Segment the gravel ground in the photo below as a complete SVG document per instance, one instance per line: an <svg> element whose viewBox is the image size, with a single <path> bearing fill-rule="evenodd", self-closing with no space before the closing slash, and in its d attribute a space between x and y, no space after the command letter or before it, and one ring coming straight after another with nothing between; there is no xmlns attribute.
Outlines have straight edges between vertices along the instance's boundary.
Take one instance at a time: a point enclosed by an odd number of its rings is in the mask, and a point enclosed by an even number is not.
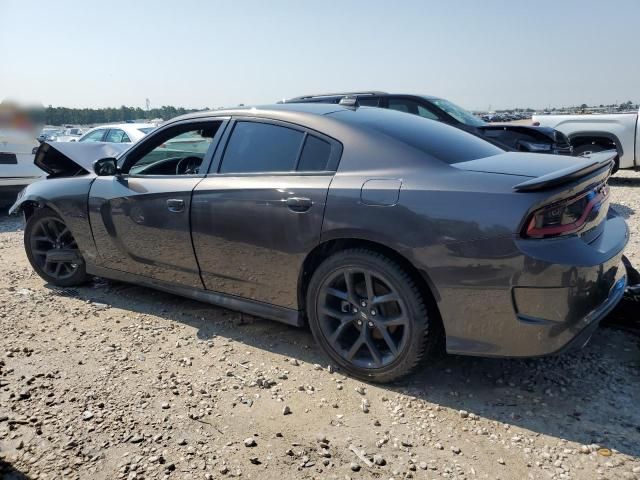
<svg viewBox="0 0 640 480"><path fill-rule="evenodd" d="M388 386L370 386L329 369L308 332L132 285L98 280L83 288L62 291L46 285L31 271L23 251L21 221L4 216L0 218L0 323L3 334L0 344L0 478L95 479L327 478L506 479L640 479L640 353L637 336L602 327L582 351L555 357L525 360L482 359L447 356L434 361L404 383ZM635 265L640 264L640 173L621 173L611 181L614 207L628 219L632 234L627 253Z"/></svg>

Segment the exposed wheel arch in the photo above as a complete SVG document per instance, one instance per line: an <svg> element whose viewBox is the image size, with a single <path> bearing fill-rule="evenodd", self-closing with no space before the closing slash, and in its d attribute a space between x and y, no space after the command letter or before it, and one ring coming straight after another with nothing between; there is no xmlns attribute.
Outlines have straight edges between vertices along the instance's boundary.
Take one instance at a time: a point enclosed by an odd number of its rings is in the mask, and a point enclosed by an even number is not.
<svg viewBox="0 0 640 480"><path fill-rule="evenodd" d="M615 148L618 153L618 158L621 158L623 154L622 144L616 135L608 132L585 132L581 133L576 133L569 136L569 141L574 148L589 144L595 144L610 148Z"/></svg>
<svg viewBox="0 0 640 480"><path fill-rule="evenodd" d="M369 240L353 238L342 238L329 240L318 245L308 254L303 263L298 280L298 304L302 310L305 306L308 283L311 277L320 264L331 255L339 251L356 248L362 248L383 254L396 262L404 268L418 286L426 302L431 303L434 310L438 313L436 321L444 333L444 328L439 312L438 304L439 294L427 273L417 268L405 257L395 250L383 244Z"/></svg>

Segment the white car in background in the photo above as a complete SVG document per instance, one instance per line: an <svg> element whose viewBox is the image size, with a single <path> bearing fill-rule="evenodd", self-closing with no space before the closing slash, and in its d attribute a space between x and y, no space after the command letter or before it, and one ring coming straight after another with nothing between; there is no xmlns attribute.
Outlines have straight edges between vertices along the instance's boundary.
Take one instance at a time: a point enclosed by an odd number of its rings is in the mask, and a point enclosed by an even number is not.
<svg viewBox="0 0 640 480"><path fill-rule="evenodd" d="M99 126L89 130L76 140L79 142L97 142L120 143L135 143L157 127L155 125L146 123L124 123L122 124Z"/></svg>
<svg viewBox="0 0 640 480"><path fill-rule="evenodd" d="M602 114L534 115L532 119L533 125L551 127L565 134L573 147L573 156L587 156L594 153L606 150L616 150L618 154L615 160L614 172L618 169L633 168L638 169L640 165L640 112L632 112L628 113Z"/></svg>
<svg viewBox="0 0 640 480"><path fill-rule="evenodd" d="M34 164L34 155L39 143L30 132L14 129L0 130L0 205L10 204L14 202L18 193L27 185L47 175Z"/></svg>

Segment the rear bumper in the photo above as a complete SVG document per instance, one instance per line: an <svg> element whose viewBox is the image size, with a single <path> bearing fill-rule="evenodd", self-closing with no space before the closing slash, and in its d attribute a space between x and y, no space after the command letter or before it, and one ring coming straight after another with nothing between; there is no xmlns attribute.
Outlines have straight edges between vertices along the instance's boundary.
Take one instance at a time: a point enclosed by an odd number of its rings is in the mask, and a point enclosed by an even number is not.
<svg viewBox="0 0 640 480"><path fill-rule="evenodd" d="M457 354L510 357L533 357L553 354L584 345L600 322L622 299L627 281L626 270L622 262L623 249L628 239L628 232L624 219L611 215L600 237L588 244L580 237L546 241L522 241L510 239L492 240L496 252L501 254L500 259L474 259L474 268L478 277L470 277L470 268L462 283L439 288L440 297L439 306L446 332L447 351ZM500 241L505 245L494 245ZM439 284L436 276L434 283Z"/></svg>

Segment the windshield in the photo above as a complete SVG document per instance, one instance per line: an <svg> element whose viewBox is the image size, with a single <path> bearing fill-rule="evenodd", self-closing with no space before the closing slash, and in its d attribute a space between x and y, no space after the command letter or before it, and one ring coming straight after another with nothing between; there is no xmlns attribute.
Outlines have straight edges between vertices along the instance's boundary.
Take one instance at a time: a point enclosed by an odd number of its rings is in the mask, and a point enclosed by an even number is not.
<svg viewBox="0 0 640 480"><path fill-rule="evenodd" d="M450 115L458 121L466 125L472 126L476 126L476 127L485 125L485 122L475 116L471 113L447 100L438 98L429 98L428 100Z"/></svg>

